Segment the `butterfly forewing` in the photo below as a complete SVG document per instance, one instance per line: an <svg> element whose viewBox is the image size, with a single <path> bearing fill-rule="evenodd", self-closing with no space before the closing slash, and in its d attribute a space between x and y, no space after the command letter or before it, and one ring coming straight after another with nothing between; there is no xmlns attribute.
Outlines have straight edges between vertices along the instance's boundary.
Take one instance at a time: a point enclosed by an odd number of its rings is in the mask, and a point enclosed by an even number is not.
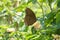
<svg viewBox="0 0 60 40"><path fill-rule="evenodd" d="M31 25L36 22L36 17L34 13L31 9L27 8L26 7L25 13L26 11L25 19L24 20L25 24L29 26L30 25Z"/></svg>

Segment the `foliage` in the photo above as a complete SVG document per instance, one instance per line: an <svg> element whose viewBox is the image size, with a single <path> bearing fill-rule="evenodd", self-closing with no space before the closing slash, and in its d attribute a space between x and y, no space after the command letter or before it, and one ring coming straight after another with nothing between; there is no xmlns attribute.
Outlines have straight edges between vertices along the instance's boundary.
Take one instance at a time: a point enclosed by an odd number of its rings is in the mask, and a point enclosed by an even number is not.
<svg viewBox="0 0 60 40"><path fill-rule="evenodd" d="M3 40L13 40L11 39L16 40L52 40L55 38L51 35L54 34L58 34L59 36L60 32L59 34L60 30L59 32L60 28L60 17L59 19L60 15L60 0L0 0L0 39ZM30 26L26 26L24 22L25 13L27 13L25 11L26 7L27 7L33 10L36 16L38 22L39 20L41 27L41 28L36 30L32 25ZM16 28L14 29L9 29L11 28ZM12 30L14 31L11 31Z"/></svg>

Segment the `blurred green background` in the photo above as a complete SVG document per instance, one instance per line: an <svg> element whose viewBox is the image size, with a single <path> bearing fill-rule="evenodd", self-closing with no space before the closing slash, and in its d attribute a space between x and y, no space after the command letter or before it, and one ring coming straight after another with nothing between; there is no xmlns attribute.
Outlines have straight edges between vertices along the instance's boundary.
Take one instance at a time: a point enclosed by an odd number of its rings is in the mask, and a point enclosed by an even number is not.
<svg viewBox="0 0 60 40"><path fill-rule="evenodd" d="M55 35L60 35L60 0L0 0L0 40L51 40L56 39ZM35 14L38 22L40 22L41 28L38 30L34 29L32 26L32 24L30 28L30 26L27 27L24 22L24 18L26 13L25 10L27 7L31 9Z"/></svg>

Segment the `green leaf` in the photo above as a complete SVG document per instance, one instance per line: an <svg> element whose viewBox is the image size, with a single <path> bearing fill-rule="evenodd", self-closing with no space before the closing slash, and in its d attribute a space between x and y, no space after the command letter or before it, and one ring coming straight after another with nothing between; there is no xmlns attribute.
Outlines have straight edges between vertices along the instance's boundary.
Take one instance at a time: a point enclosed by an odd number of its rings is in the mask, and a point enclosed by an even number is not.
<svg viewBox="0 0 60 40"><path fill-rule="evenodd" d="M20 12L24 10L25 7L26 9L27 4L25 4L27 3L23 4L13 10L17 10L15 11Z"/></svg>
<svg viewBox="0 0 60 40"><path fill-rule="evenodd" d="M31 30L32 32L32 34L36 34L37 31L33 26Z"/></svg>
<svg viewBox="0 0 60 40"><path fill-rule="evenodd" d="M50 12L47 16L47 19L45 21L45 25L47 25L51 23L51 21L52 23L55 16L56 16L56 12L52 12L54 11Z"/></svg>
<svg viewBox="0 0 60 40"><path fill-rule="evenodd" d="M60 0L58 0L57 3L57 7L60 8Z"/></svg>
<svg viewBox="0 0 60 40"><path fill-rule="evenodd" d="M3 9L3 6L0 6L0 13Z"/></svg>
<svg viewBox="0 0 60 40"><path fill-rule="evenodd" d="M59 29L60 27L60 12L58 12L56 16L56 23Z"/></svg>
<svg viewBox="0 0 60 40"><path fill-rule="evenodd" d="M36 0L39 2L46 2L46 0Z"/></svg>
<svg viewBox="0 0 60 40"><path fill-rule="evenodd" d="M24 22L19 22L19 26L22 27L24 24Z"/></svg>
<svg viewBox="0 0 60 40"><path fill-rule="evenodd" d="M28 0L28 3L32 2L34 4L38 1L36 0Z"/></svg>

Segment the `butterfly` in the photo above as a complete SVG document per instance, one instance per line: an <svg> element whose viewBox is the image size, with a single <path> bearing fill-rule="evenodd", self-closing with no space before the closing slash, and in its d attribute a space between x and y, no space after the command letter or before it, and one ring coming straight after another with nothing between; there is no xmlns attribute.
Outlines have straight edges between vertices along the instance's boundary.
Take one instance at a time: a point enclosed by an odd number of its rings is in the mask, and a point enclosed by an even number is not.
<svg viewBox="0 0 60 40"><path fill-rule="evenodd" d="M34 24L36 21L36 17L34 13L30 8L26 8L25 12L26 12L25 18L24 19L24 23L28 26Z"/></svg>

